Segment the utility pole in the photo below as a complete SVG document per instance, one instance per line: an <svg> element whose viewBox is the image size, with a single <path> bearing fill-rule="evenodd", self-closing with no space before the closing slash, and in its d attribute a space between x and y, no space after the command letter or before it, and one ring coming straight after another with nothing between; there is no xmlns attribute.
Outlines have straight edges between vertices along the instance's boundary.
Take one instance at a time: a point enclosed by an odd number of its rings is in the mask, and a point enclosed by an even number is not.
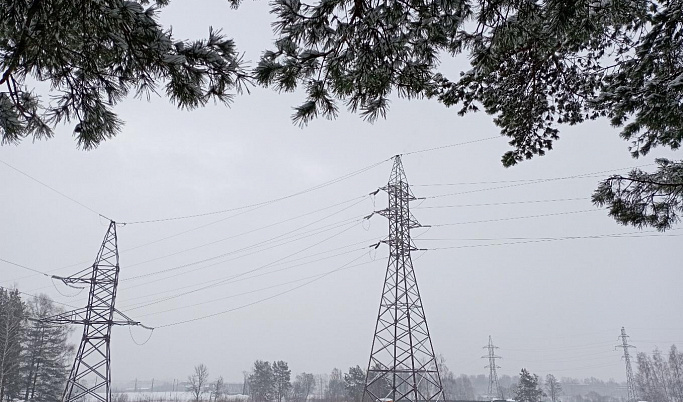
<svg viewBox="0 0 683 402"><path fill-rule="evenodd" d="M489 364L484 368L489 368L489 374L488 397L493 398L504 399L498 380L497 373L496 369L501 367L496 365L496 359L501 359L502 357L495 355L495 349L498 349L498 347L493 345L492 339L489 334L489 340L488 345L483 347L483 348L488 350L488 354L486 356L482 356L482 358L488 358Z"/></svg>
<svg viewBox="0 0 683 402"><path fill-rule="evenodd" d="M116 223L111 221L106 234L93 265L69 277L52 276L68 286L81 289L89 284L88 305L85 307L46 318L40 321L55 324L81 324L84 328L81 340L62 398L62 402L75 402L84 400L94 402L111 402L110 346L111 330L114 325L135 325L150 329L115 309L115 303L119 274L119 257L117 244ZM123 318L114 320L114 313L119 315Z"/></svg>
<svg viewBox="0 0 683 402"><path fill-rule="evenodd" d="M390 252L364 388L363 402L373 402L390 400L396 402L423 402L443 400L443 389L411 259L411 252L417 249L412 242L410 230L421 226L410 212L409 202L416 200L409 187L400 156L396 155L387 187L380 188L388 194L389 202L388 208L374 212L389 219L389 237L377 244L384 243L389 246Z"/></svg>
<svg viewBox="0 0 683 402"><path fill-rule="evenodd" d="M630 359L629 348L635 348L635 346L629 345L627 340L629 337L626 333L625 329L626 328L622 327L620 336L617 338L621 340L621 345L614 346L616 351L616 348L622 348L624 353L623 358L625 362L626 368L627 385L628 397L627 402L633 402L637 401L637 396L634 378L631 365Z"/></svg>

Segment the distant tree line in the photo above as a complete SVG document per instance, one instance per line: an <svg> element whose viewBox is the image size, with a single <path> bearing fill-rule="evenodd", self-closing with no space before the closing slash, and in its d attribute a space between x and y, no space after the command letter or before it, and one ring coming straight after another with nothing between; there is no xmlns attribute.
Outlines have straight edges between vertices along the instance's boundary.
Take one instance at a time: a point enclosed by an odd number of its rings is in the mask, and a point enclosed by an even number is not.
<svg viewBox="0 0 683 402"><path fill-rule="evenodd" d="M19 290L0 288L0 402L11 402L15 401L56 402L60 401L73 356L74 346L68 343L68 326L43 324L41 319L64 312L47 295L40 295L23 301ZM250 372L246 372L242 393L248 395L251 402L362 402L366 373L360 366L350 367L345 373L336 368L328 374L301 373L293 377L287 362L281 360L272 362L256 360ZM612 380L606 382L592 377L584 380L569 378L558 379L549 373L544 380L522 368L519 376L500 376L499 382L505 398L512 398L520 402L619 402L625 399L625 386ZM683 355L673 344L667 354L657 349L650 355L641 352L637 356L636 384L639 400L651 402L683 402ZM439 369L446 399L463 401L484 400L489 379L484 375L454 375L445 364L445 359L439 356ZM227 388L222 376L210 381L208 368L200 363L188 377L186 390L191 393L194 401L223 402L228 401ZM387 384L376 383L377 387L387 387ZM383 394L382 390L375 390L377 395Z"/></svg>
<svg viewBox="0 0 683 402"><path fill-rule="evenodd" d="M68 376L74 347L67 342L69 331L67 326L46 325L37 320L62 312L47 295L41 295L26 301L22 300L19 291L0 288L0 402L11 401L59 402Z"/></svg>
<svg viewBox="0 0 683 402"><path fill-rule="evenodd" d="M365 371L360 366L350 367L346 373L336 368L328 374L301 373L293 377L287 362L256 360L250 372L245 372L244 393L248 395L251 402L362 402L365 380ZM593 377L582 380L564 377L560 380L551 373L542 378L523 368L518 376L502 375L499 379L504 398L522 402L624 402L626 397L625 383L618 383L613 380L605 381ZM650 356L644 353L638 354L636 378L640 400L651 402L683 402L683 355L673 345L667 356L657 350ZM488 377L484 375L455 375L445 363L445 359L439 356L439 368L446 401L464 401L487 400ZM188 380L195 401L206 400L213 402L225 401L220 392L221 377L214 382L208 382L208 372L202 364L194 368L195 372ZM388 384L377 384L380 388ZM196 393L202 386L203 392Z"/></svg>

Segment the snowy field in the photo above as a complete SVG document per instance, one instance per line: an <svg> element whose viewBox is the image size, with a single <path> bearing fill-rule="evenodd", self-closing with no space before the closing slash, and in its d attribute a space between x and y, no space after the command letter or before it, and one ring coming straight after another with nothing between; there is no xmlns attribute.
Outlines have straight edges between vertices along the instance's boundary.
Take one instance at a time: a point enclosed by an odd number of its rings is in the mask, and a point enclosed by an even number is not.
<svg viewBox="0 0 683 402"><path fill-rule="evenodd" d="M193 395L189 392L165 392L161 391L157 392L114 392L112 394L112 402L185 402L194 400ZM220 398L220 401L232 402L239 401L246 401L249 397L245 395L225 395ZM208 393L202 396L202 401L208 401L209 397Z"/></svg>

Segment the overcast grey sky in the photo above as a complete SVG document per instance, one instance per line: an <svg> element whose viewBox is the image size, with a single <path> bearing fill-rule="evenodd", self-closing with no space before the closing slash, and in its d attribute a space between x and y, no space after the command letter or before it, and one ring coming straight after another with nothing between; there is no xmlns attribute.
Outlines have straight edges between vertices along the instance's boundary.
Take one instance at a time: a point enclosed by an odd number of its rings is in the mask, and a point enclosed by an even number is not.
<svg viewBox="0 0 683 402"><path fill-rule="evenodd" d="M53 140L0 147L0 159L118 222L149 220L219 211L272 200L297 193L404 153L403 162L415 195L428 198L414 204L414 216L432 229L414 230L417 245L431 251L414 253L413 259L435 350L455 373L484 374L483 347L491 334L503 358L499 373L514 375L523 367L539 374L625 379L623 364L614 348L622 325L640 352L683 343L682 305L679 227L664 234L621 227L588 201L601 176L652 163L656 156L681 157L661 149L640 160L630 159L626 144L604 120L564 129L551 154L505 170L499 160L508 147L505 137L418 153L411 152L498 136L498 130L484 113L464 118L434 102L394 100L387 120L371 125L345 112L335 121L318 120L303 130L290 124L291 107L302 99L300 93L280 95L259 88L238 98L231 108L213 105L194 112L179 111L162 99L124 101L117 109L126 124L123 133L91 152L78 151L69 126L59 127ZM377 215L366 223L359 219L386 205L386 195L366 196L387 182L392 163L386 162L337 183L265 206L189 219L118 227L121 273L117 308L155 328L236 308L294 289L290 292L216 317L158 329L144 346L137 346L125 328L115 328L112 342L114 379L149 378L184 378L196 363L204 362L213 374L238 382L256 359L287 360L293 372L328 372L334 367L367 366L388 251L384 245L372 253L369 246L387 234L387 222ZM0 163L0 177L4 191L0 203L0 258L59 275L70 275L91 264L106 231L107 221ZM206 37L209 25L222 28L254 62L271 41L267 2L245 2L239 10L231 10L226 1L176 2L162 12L161 20L180 38ZM0 284L34 294L43 292L63 303L83 307L87 295L59 285L19 268L0 262ZM134 327L131 332L137 343L147 339L146 331ZM293 288L350 263L347 267L302 287ZM238 281L217 282L252 269ZM533 183L519 180L567 178ZM216 286L179 296L209 284ZM460 62L451 62L454 75ZM167 273L136 277L169 269ZM593 237L621 233L620 237Z"/></svg>

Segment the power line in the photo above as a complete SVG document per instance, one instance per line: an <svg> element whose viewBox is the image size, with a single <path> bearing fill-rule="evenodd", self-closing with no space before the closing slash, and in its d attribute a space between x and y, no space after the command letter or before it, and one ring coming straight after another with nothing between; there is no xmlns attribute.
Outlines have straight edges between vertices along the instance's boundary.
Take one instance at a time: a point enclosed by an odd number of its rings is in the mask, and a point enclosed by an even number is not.
<svg viewBox="0 0 683 402"><path fill-rule="evenodd" d="M249 234L304 217L354 201L362 200L368 197L368 194L356 197L331 205L290 218L241 233L219 240L220 241L229 239ZM130 248L123 249L123 253L141 248L192 232L224 221L243 214L251 212L264 206L256 208L223 218L168 236L146 243L141 244ZM63 266L43 272L38 273L49 276L45 272L50 273L83 264L87 264L90 260L84 260L79 262ZM24 276L5 281L3 282L8 282L20 280L35 276L33 274ZM214 243L206 243L207 246ZM132 265L138 265L138 263ZM31 268L26 268L31 270Z"/></svg>
<svg viewBox="0 0 683 402"><path fill-rule="evenodd" d="M248 276L244 276L234 279L229 278L222 284L231 284L273 274L314 263L349 254L358 251L367 250L367 247L362 247L319 258L290 265L286 265L282 268L271 270L257 274ZM166 290L154 293L149 293L126 299L129 301L143 298L147 298L177 291L203 285L208 283L212 283L214 281L205 281L207 282L202 282ZM308 259L309 259L313 256L331 252L327 251L323 253L318 253L285 262L280 262L269 265L272 267ZM129 306L135 306L148 302L137 302ZM125 289L127 290L140 286L130 286ZM370 241L363 241L367 244ZM212 264L213 265L217 265L220 263Z"/></svg>
<svg viewBox="0 0 683 402"><path fill-rule="evenodd" d="M183 324L197 321L221 315L248 307L267 301L292 292L310 284L320 280L333 273L339 271L352 264L356 261L365 256L365 252L363 254L341 266L307 282L282 292L240 306L215 313L203 316L185 320L173 322L172 323L156 326L156 328L164 328Z"/></svg>
<svg viewBox="0 0 683 402"><path fill-rule="evenodd" d="M49 278L51 276L46 273L33 268L28 267L8 260L0 258L0 261L14 266L28 270L37 274L45 276Z"/></svg>
<svg viewBox="0 0 683 402"><path fill-rule="evenodd" d="M561 240L584 239L618 238L647 237L677 237L682 235L680 234L660 234L657 230L651 231L635 232L625 232L608 234L594 235L572 236L546 237L512 237L490 238L426 238L422 237L418 239L421 241L492 241L515 240ZM683 230L683 229L671 229L674 230Z"/></svg>
<svg viewBox="0 0 683 402"><path fill-rule="evenodd" d="M446 145L430 148L419 150L404 153L401 155L410 155L419 153L428 152L445 149L459 146L488 141L496 139L500 139L500 136L495 136L474 140L458 143Z"/></svg>
<svg viewBox="0 0 683 402"><path fill-rule="evenodd" d="M614 351L602 351L602 352L584 355L578 355L572 354L572 356L568 358L561 357L557 358L548 357L547 355L544 355L541 360L529 359L526 358L522 359L509 359L507 360L518 362L546 363L549 362L553 363L562 362L589 361L604 360L608 359L613 360L614 356Z"/></svg>
<svg viewBox="0 0 683 402"><path fill-rule="evenodd" d="M367 249L367 247L362 247L362 248L335 254L331 256L324 257L293 265L288 265L283 268L269 271L255 275L244 277L240 279L230 280L224 283L232 283L255 278L276 273L298 267L325 260L358 251ZM376 240L366 240L349 245L322 252L309 255L292 260L275 263L270 265L271 267L308 259L319 255L328 253L353 246L363 243L368 244L377 241ZM129 301L177 291L214 282L212 281L206 281L172 289L154 293L149 293L126 299ZM127 290L146 284L146 283L126 287L125 290ZM227 262L227 261L217 262L206 267L217 265ZM170 277L164 278L162 279L166 279L181 275L177 274Z"/></svg>
<svg viewBox="0 0 683 402"><path fill-rule="evenodd" d="M472 248L484 247L499 246L510 245L525 244L558 241L582 239L618 238L627 238L650 237L679 237L683 234L674 234L670 235L652 235L640 236L636 235L628 236L625 235L621 236L611 236L607 235L601 236L583 236L550 238L534 240L511 242L484 244L467 245L442 247L429 248L429 251L438 250Z"/></svg>
<svg viewBox="0 0 683 402"><path fill-rule="evenodd" d="M567 371L582 370L590 369L599 368L613 367L619 365L616 363L612 363L608 364L604 364L587 366L568 368L568 367L553 369L534 369L534 371L557 372Z"/></svg>
<svg viewBox="0 0 683 402"><path fill-rule="evenodd" d="M20 291L17 289L11 289L6 287L0 286L0 289L3 289L7 291L14 291L18 292L18 293L38 300L39 296L25 292ZM53 300L50 298L51 301L56 304L62 305L66 307L72 308L76 308L77 307L68 304Z"/></svg>
<svg viewBox="0 0 683 402"><path fill-rule="evenodd" d="M267 264L218 281L211 281L211 283L205 286L154 301L128 309L131 310L140 308L159 303L194 293L221 285L235 278L241 277L249 273L258 271L266 268L275 263L285 260L290 257L323 243L353 228L353 226L349 226L349 227L312 245L300 250Z"/></svg>
<svg viewBox="0 0 683 402"><path fill-rule="evenodd" d="M111 220L106 216L93 209L77 200L63 193L43 182L2 160L0 162L15 171L19 173L33 181L45 187L59 195L86 209L91 212L95 214L108 220Z"/></svg>
<svg viewBox="0 0 683 402"><path fill-rule="evenodd" d="M569 176L541 179L533 181L494 187L457 192L424 197L425 198L438 198L450 196L467 194L487 191L510 188L555 181L595 177L599 174L608 173L623 170L623 169L614 169L597 172ZM655 164L646 164L627 168L628 169L633 169L641 167L650 166Z"/></svg>
<svg viewBox="0 0 683 402"><path fill-rule="evenodd" d="M523 219L531 219L544 217L565 215L595 212L601 212L597 209L592 210L587 210L573 211L553 213L536 215L515 217L503 218L492 219L475 221L470 221L450 223L438 224L431 225L431 227L438 227L460 225L469 224L484 223L502 221L516 220Z"/></svg>
<svg viewBox="0 0 683 402"><path fill-rule="evenodd" d="M256 289L251 290L240 293L233 294L210 300L202 302L192 304L188 304L178 307L160 311L139 315L139 317L147 317L180 310L199 306L213 303L250 294L257 293L266 290L288 285L294 283L300 282L311 278L320 276L321 274L311 276L297 279L290 281Z"/></svg>
<svg viewBox="0 0 683 402"><path fill-rule="evenodd" d="M603 348L608 345L612 345L612 341L604 341L600 342L580 345L566 346L547 348L517 349L519 348L504 348L505 351L531 352L537 352L556 351L554 350L563 351L577 349Z"/></svg>
<svg viewBox="0 0 683 402"><path fill-rule="evenodd" d="M489 206L512 205L524 204L543 203L561 202L572 201L585 201L587 198L565 198L561 199L539 200L514 201L490 203L468 204L451 205L433 206L419 206L411 209L434 209L453 208L476 207Z"/></svg>
<svg viewBox="0 0 683 402"><path fill-rule="evenodd" d="M126 278L126 281L147 277L174 271L222 258L245 251L251 250L260 246L271 242L285 236L280 235L273 238L251 245L234 250L215 256L169 268L162 269L154 272L138 275L130 278ZM222 263L242 258L268 250L295 242L306 238L313 237L332 230L347 226L360 221L360 219L355 218L353 219L334 223L330 225L326 225L323 229L317 229L313 231L305 232L292 239L263 248L241 255L231 259L218 262ZM210 265L198 269L208 268Z"/></svg>
<svg viewBox="0 0 683 402"><path fill-rule="evenodd" d="M216 211L204 213L179 216L155 219L125 222L120 224L126 225L153 223L180 220L220 214L250 208L264 206L291 198L304 194L332 185L365 172L383 164L391 159L386 159L379 162L328 181L301 191L285 196L257 203Z"/></svg>
<svg viewBox="0 0 683 402"><path fill-rule="evenodd" d="M141 315L138 317L144 317L151 316L198 306L241 296L251 294L270 289L314 278L324 277L332 273L372 263L376 261L370 261L362 263L356 264L332 270L333 271L313 275L301 278L290 281L256 289L214 299L202 302L164 310ZM383 258L382 260L387 258ZM260 274L259 276L264 274Z"/></svg>
<svg viewBox="0 0 683 402"><path fill-rule="evenodd" d="M367 197L365 196L353 204L331 214L325 216L307 224L282 234L272 237L268 239L240 249L211 258L212 259L217 258L252 248L283 238L289 235L300 231L305 228L312 226L329 218L347 210L359 204ZM157 257L136 263L126 265L129 267L137 266L158 260L201 248L248 234L282 223L295 219L294 217L280 222L230 236L189 248L177 251L173 253ZM314 229L317 230L330 226L347 223L350 221L358 221L357 217L356 217ZM310 215L310 213L295 217L297 218ZM151 275L149 274L143 274L138 277ZM305 234L311 232L303 232ZM205 259L200 262L205 262Z"/></svg>
<svg viewBox="0 0 683 402"><path fill-rule="evenodd" d="M411 186L420 187L456 186L465 185L498 184L522 183L552 181L573 179L578 178L584 178L603 177L601 176L597 176L607 173L629 169L634 169L643 167L654 166L654 163L647 164L600 171L574 175L568 176L541 178L525 179L511 180L489 181L467 182L445 183L417 184L411 184Z"/></svg>

